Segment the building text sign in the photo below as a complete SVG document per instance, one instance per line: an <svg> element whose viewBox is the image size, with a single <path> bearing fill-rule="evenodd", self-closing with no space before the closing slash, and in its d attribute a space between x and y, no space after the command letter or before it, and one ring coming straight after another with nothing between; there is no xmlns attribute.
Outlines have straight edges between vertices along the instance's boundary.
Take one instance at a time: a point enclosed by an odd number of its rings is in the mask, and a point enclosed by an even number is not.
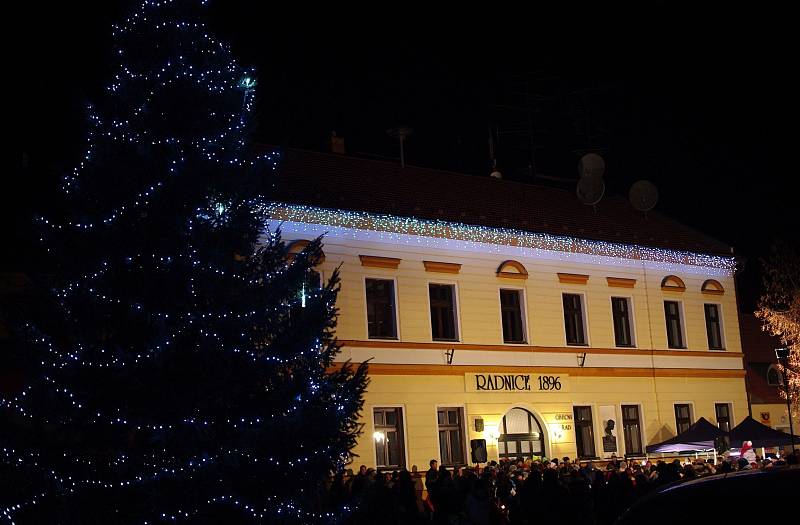
<svg viewBox="0 0 800 525"><path fill-rule="evenodd" d="M466 392L499 392L530 393L569 392L569 376L562 374L495 373L466 373L465 378Z"/></svg>

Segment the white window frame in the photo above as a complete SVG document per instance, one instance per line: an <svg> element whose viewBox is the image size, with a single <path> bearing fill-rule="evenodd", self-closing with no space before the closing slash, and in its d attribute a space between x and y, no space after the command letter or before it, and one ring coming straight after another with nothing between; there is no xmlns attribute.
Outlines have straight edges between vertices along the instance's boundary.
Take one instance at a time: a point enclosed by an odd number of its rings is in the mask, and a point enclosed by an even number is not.
<svg viewBox="0 0 800 525"><path fill-rule="evenodd" d="M526 346L530 344L530 333L529 333L527 317L528 313L527 296L525 288L505 285L499 285L497 295L498 303L498 312L500 324L500 334L501 344L512 346ZM501 290L506 290L521 291L521 313L520 311L523 332L525 341L521 343L509 343L505 342L503 327L502 311Z"/></svg>
<svg viewBox="0 0 800 525"><path fill-rule="evenodd" d="M400 316L398 285L396 276L383 276L371 274L364 274L362 277L362 295L364 308L365 336L365 340L378 341L401 341ZM396 334L396 338L371 338L369 334L368 305L366 295L366 279L385 280L390 280L394 281L393 289L394 295Z"/></svg>
<svg viewBox="0 0 800 525"><path fill-rule="evenodd" d="M614 347L625 349L625 348L634 349L638 348L638 339L636 329L636 324L634 308L634 300L632 295L612 294L609 296L610 314L612 333L615 342ZM614 323L613 300L615 298L623 298L627 300L628 304L629 319L632 345L630 346L616 346L616 334L614 330Z"/></svg>
<svg viewBox="0 0 800 525"><path fill-rule="evenodd" d="M732 429L736 426L736 422L734 412L734 403L731 401L721 400L714 400L713 403L715 417L714 419L717 426L719 428L719 423L717 419L716 408L716 404L724 404L728 405L728 409L731 429Z"/></svg>
<svg viewBox="0 0 800 525"><path fill-rule="evenodd" d="M450 280L435 280L426 280L426 286L427 318L429 330L428 331L430 342L436 343L453 344L459 344L463 342L463 336L461 324L461 308L458 281ZM448 285L453 286L454 291L455 323L458 338L454 341L434 340L431 319L430 284L441 285Z"/></svg>
<svg viewBox="0 0 800 525"><path fill-rule="evenodd" d="M622 410L622 405L638 406L639 418L640 441L642 445L641 455L647 455L646 448L647 447L645 421L643 405L640 401L629 402L623 401L618 404L619 410L619 417L622 446L624 450L623 455L627 455L628 453L624 435L624 422ZM690 407L690 414L694 412ZM673 417L674 415L674 406L673 408Z"/></svg>
<svg viewBox="0 0 800 525"><path fill-rule="evenodd" d="M727 339L725 335L725 326L723 308L722 303L705 301L703 303L703 311L704 327L706 331L706 344L709 351L720 352L727 350ZM721 348L717 349L713 349L708 346L707 326L705 316L705 305L707 304L717 306L720 328Z"/></svg>
<svg viewBox="0 0 800 525"><path fill-rule="evenodd" d="M369 405L368 411L371 422L370 424L371 430L369 437L371 441L372 459L375 462L376 470L380 467L377 463L377 449L375 445L374 432L375 434L374 412L374 408L402 408L402 419L404 454L404 460L405 464L401 467L408 469L409 460L408 451L408 437L407 426L408 412L405 404L381 403Z"/></svg>
<svg viewBox="0 0 800 525"><path fill-rule="evenodd" d="M693 401L673 401L672 421L676 423L676 436L677 434L677 423L675 410L675 406L680 404L683 405L689 405L690 426L697 422L695 407Z"/></svg>
<svg viewBox="0 0 800 525"><path fill-rule="evenodd" d="M587 406L591 407L593 438L594 436L595 457L602 459L602 437L599 433L597 424L598 420L598 415L597 404L594 402L581 402L573 401L571 405L571 412L573 419L572 428L573 426L573 434L575 434L577 429L574 412L574 408L577 406ZM577 436L575 439L576 455L577 453Z"/></svg>
<svg viewBox="0 0 800 525"><path fill-rule="evenodd" d="M678 305L678 309L682 339L684 344L683 348L674 348L669 346L669 340L666 321L666 314L664 313L664 321L665 337L666 346L668 350L674 350L676 351L687 350L691 348L689 343L686 322L686 318L684 306L684 301L679 299L665 298L662 301L662 312L664 312L663 303L668 302L676 302Z"/></svg>
<svg viewBox="0 0 800 525"><path fill-rule="evenodd" d="M440 445L438 435L439 428L438 419L438 410L441 408L461 408L463 416L462 425L462 439L464 448L465 460L465 466L471 465L471 453L469 419L467 411L467 407L465 403L437 403L434 407L434 425L436 429L436 448L438 452L437 459L440 466L442 463ZM487 438L487 454L488 450L489 441Z"/></svg>
<svg viewBox="0 0 800 525"><path fill-rule="evenodd" d="M562 313L561 318L561 325L563 334L564 346L570 348L574 348L591 347L590 333L588 317L586 292L580 291L571 291L562 289L560 305ZM583 323L584 337L585 343L581 345L577 344L568 344L567 339L566 328L564 316L565 314L563 296L566 294L575 295L579 295L581 303L581 312Z"/></svg>

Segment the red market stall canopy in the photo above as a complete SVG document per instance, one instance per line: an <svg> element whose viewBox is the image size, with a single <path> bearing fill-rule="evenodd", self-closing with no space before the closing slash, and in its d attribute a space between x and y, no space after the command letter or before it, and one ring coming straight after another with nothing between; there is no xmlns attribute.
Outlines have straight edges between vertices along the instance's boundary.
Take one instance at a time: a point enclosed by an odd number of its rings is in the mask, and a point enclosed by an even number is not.
<svg viewBox="0 0 800 525"><path fill-rule="evenodd" d="M703 451L715 449L715 439L721 437L725 436L725 432L701 417L698 421L691 425L686 431L672 438L657 444L646 446L647 453L685 452L692 451Z"/></svg>
<svg viewBox="0 0 800 525"><path fill-rule="evenodd" d="M754 448L767 447L777 447L790 445L792 441L792 435L772 428L756 421L749 416L731 430L729 434L731 446L735 448L742 444L745 441L751 441ZM795 436L795 441L800 444L800 436Z"/></svg>

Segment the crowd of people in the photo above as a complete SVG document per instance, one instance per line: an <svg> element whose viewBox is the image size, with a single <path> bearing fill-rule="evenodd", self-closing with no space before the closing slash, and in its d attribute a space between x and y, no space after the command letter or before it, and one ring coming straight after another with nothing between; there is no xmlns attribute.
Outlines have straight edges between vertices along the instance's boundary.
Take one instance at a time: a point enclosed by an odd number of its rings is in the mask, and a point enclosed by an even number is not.
<svg viewBox="0 0 800 525"><path fill-rule="evenodd" d="M521 525L553 522L569 524L594 525L609 525L631 504L652 490L665 484L723 472L748 469L767 469L800 463L800 450L781 459L765 459L758 457L753 463L743 458L720 458L716 463L710 459L655 461L629 460L612 458L603 464L591 461L572 461L566 457L559 460L503 460L480 467L445 468L432 459L429 470L423 474L416 469L379 472L363 465L355 476L339 473L333 477L328 493L328 505L335 509L348 504L353 510L351 522L355 525L370 523L392 524L503 525Z"/></svg>

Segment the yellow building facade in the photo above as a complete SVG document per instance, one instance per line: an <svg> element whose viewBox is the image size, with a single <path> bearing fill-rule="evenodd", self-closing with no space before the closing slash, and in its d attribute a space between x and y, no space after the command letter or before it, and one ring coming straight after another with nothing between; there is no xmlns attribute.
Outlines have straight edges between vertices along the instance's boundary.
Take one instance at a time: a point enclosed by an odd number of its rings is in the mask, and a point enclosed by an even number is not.
<svg viewBox="0 0 800 525"><path fill-rule="evenodd" d="M364 431L354 450L356 463L381 468L426 468L432 458L444 464L470 464L473 440L486 439L487 460L518 456L577 457L644 456L646 445L668 438L701 417L720 425L733 427L748 414L732 257L532 233L515 230L289 204L273 204L270 209L273 228L281 227L286 242L309 240L324 234L324 262L317 268L325 280L337 267L341 274L337 336L342 344L341 361L369 362L370 383L362 416Z"/></svg>

